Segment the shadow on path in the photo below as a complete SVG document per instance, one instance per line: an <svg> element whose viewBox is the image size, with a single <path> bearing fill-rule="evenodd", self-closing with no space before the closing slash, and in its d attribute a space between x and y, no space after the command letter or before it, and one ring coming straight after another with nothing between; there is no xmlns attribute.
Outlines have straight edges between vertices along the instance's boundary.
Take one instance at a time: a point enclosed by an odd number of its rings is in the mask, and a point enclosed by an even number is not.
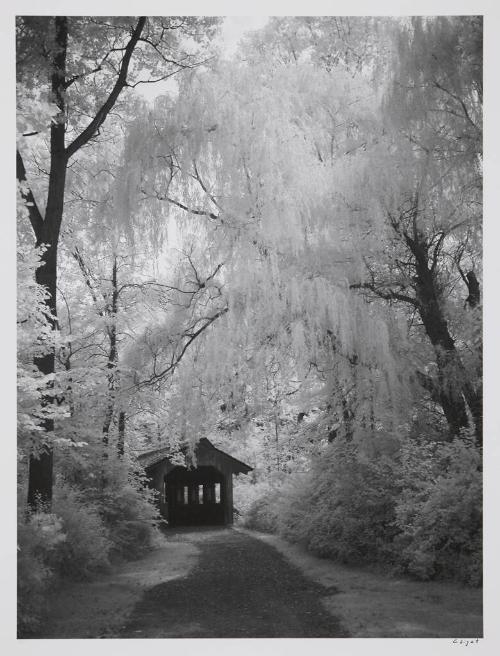
<svg viewBox="0 0 500 656"><path fill-rule="evenodd" d="M250 536L231 529L208 529L171 530L167 535L173 541L194 542L201 551L198 563L187 577L158 585L148 590L134 609L127 624L117 637L126 638L330 638L348 637L337 620L322 607L320 599L335 592L305 579L300 571L288 563L282 555L272 547Z"/></svg>

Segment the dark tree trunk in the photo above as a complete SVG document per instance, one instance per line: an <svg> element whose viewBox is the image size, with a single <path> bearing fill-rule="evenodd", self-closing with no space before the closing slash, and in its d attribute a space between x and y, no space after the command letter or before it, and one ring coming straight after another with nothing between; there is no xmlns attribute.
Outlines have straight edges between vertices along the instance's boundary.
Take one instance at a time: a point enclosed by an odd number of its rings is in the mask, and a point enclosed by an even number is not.
<svg viewBox="0 0 500 656"><path fill-rule="evenodd" d="M475 435L476 441L478 445L482 445L483 437L483 402L482 385L476 389L467 381L464 385L463 390L468 406L474 421Z"/></svg>
<svg viewBox="0 0 500 656"><path fill-rule="evenodd" d="M407 238L407 242L415 258L416 273L415 286L418 310L427 334L435 350L438 369L439 399L450 430L450 437L456 436L461 429L469 426L467 405L472 415L477 444L482 444L482 406L481 397L469 382L467 374L456 348L443 313L434 270L429 265L428 251L418 238L412 239Z"/></svg>
<svg viewBox="0 0 500 656"><path fill-rule="evenodd" d="M46 302L52 316L55 329L57 321L56 292L57 284L57 249L63 212L67 159L65 148L65 114L64 87L66 71L66 55L68 34L66 17L60 16L55 18L55 40L56 48L52 64L51 86L52 100L60 110L51 127L50 151L51 163L46 210L44 220L38 227L36 238L37 245L45 244L46 249L42 258L42 263L36 272L36 281L47 289L48 295ZM35 509L39 503L50 504L52 497L53 475L53 451L49 441L54 429L53 419L46 419L41 426L49 437L43 453L37 457L30 455L28 490L28 504ZM55 353L51 352L35 360L36 365L42 374L47 375L55 373ZM47 405L54 402L53 398L45 397L43 403Z"/></svg>
<svg viewBox="0 0 500 656"><path fill-rule="evenodd" d="M75 412L75 409L73 393L73 379L71 373L71 351L65 355L64 360L64 366L65 370L68 374L67 383L65 391L65 398L67 399L69 407L69 413L72 418Z"/></svg>
<svg viewBox="0 0 500 656"><path fill-rule="evenodd" d="M120 411L118 418L118 437L117 450L120 457L124 455L125 436L126 418L126 414L124 411Z"/></svg>
<svg viewBox="0 0 500 656"><path fill-rule="evenodd" d="M109 349L107 364L108 374L108 397L103 428L103 442L106 447L109 441L109 431L114 412L116 396L117 380L118 349L117 346L117 328L116 324L118 309L118 292L117 269L117 259L115 255L113 263L111 303L108 310L111 321L108 327Z"/></svg>
<svg viewBox="0 0 500 656"><path fill-rule="evenodd" d="M466 282L468 289L469 295L466 301L472 309L480 304L480 286L474 271L471 271L466 274Z"/></svg>

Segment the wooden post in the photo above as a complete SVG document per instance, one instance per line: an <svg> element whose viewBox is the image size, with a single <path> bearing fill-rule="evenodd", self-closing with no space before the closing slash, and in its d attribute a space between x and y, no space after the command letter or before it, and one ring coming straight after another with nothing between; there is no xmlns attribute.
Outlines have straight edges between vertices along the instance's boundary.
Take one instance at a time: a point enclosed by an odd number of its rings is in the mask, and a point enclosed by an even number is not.
<svg viewBox="0 0 500 656"><path fill-rule="evenodd" d="M233 501L232 478L232 473L227 473L224 478L224 495L225 517L225 524L233 524Z"/></svg>

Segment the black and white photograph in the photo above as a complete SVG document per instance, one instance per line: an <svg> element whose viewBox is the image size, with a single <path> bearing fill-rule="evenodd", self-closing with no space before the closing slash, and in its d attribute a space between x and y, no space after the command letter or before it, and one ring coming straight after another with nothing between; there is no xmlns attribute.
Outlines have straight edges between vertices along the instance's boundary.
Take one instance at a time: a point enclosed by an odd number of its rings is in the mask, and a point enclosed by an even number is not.
<svg viewBox="0 0 500 656"><path fill-rule="evenodd" d="M489 23L484 11L428 13L414 4L412 14L349 14L349 5L324 4L324 13L308 15L304 5L270 15L217 14L208 4L182 16L182 5L160 5L173 15L140 15L139 3L92 12L47 5L16 12L9 27L15 43L16 187L9 168L9 195L16 193L16 221L6 215L16 242L17 428L17 450L5 467L16 468L17 642L36 650L54 639L83 641L86 654L96 639L114 640L199 639L197 651L226 639L243 639L249 654L275 638L330 639L294 647L295 654L330 646L324 653L349 653L350 639L439 639L443 649L480 649L486 636L483 621L483 451L499 437L483 425L483 31ZM183 640L165 642L165 649L182 650ZM250 3L237 11L252 14Z"/></svg>

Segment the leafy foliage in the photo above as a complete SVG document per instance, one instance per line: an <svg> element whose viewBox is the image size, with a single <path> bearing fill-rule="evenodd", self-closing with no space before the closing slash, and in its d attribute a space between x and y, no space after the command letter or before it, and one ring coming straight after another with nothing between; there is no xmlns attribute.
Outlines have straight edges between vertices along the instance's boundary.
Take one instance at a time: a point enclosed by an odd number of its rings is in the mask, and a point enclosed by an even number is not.
<svg viewBox="0 0 500 656"><path fill-rule="evenodd" d="M62 522L58 517L52 514L42 512L26 516L23 507L18 514L18 541L17 584L18 633L20 637L36 629L42 617L48 589L54 579L54 573L47 562L52 559L60 544L66 540L66 536L62 530Z"/></svg>
<svg viewBox="0 0 500 656"><path fill-rule="evenodd" d="M35 453L39 451L47 437L41 429L42 422L48 418L60 418L65 416L67 408L44 402L44 398L56 395L55 375L43 375L34 364L34 359L50 352L56 347L59 341L59 334L53 330L52 317L46 306L47 291L35 281L34 272L40 264L42 249L33 250L32 246L19 242L17 250L17 348L19 353L17 371L18 409L17 422L19 446L26 451L32 449ZM20 200L21 212L24 208L24 203Z"/></svg>
<svg viewBox="0 0 500 656"><path fill-rule="evenodd" d="M114 539L110 537L110 532L103 519L97 505L80 490L73 488L61 481L55 488L55 493L52 508L53 514L61 520L66 539L60 545L56 552L52 553L48 561L59 576L69 579L89 579L98 572L106 569L109 564L109 557Z"/></svg>
<svg viewBox="0 0 500 656"><path fill-rule="evenodd" d="M106 571L112 562L136 558L150 548L156 536L157 511L152 491L145 489L143 474L133 468L130 463L116 460L102 460L102 467L96 467L96 449L90 450L88 446L76 448L64 444L57 448L63 474L56 481L51 512L42 508L36 512L27 512L22 505L24 488L20 489L20 507L18 521L18 610L20 635L36 630L43 617L50 593L69 580L80 580L93 578L100 572Z"/></svg>
<svg viewBox="0 0 500 656"><path fill-rule="evenodd" d="M249 508L244 520L250 528L279 533L291 541L300 542L314 553L348 563L383 563L397 570L424 580L435 578L451 578L472 585L480 585L482 580L481 452L470 438L455 439L452 443L416 442L405 438L391 443L390 451L377 445L377 435L370 438L375 449L368 454L362 442L340 440L330 445L305 476L288 480L277 489L266 491Z"/></svg>
<svg viewBox="0 0 500 656"><path fill-rule="evenodd" d="M451 444L431 445L408 444L403 452L402 465L402 492L397 501L395 522L398 532L394 545L402 568L420 578L426 579L442 576L455 578L471 585L479 585L482 581L482 463L481 454L470 437L455 440Z"/></svg>

